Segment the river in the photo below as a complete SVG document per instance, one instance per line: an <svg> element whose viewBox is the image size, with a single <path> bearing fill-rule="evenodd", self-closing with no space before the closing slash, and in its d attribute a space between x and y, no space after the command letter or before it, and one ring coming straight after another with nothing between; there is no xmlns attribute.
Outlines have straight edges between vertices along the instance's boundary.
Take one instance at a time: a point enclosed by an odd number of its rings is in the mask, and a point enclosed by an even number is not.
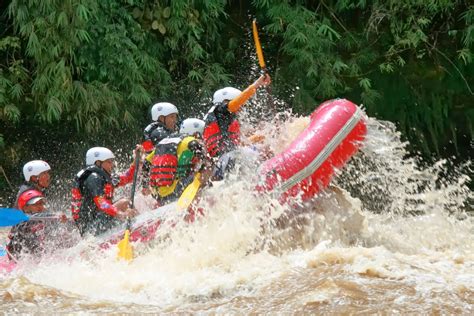
<svg viewBox="0 0 474 316"><path fill-rule="evenodd" d="M456 167L454 172L446 172L448 161L442 160L430 166L422 166L418 159L409 155L393 124L369 119L368 137L361 151L339 172L331 188L309 203L284 207L277 204L268 197L255 196L250 182L252 169L243 167L238 175L231 175L226 182L217 184L208 191L202 204L207 214L191 225L179 224L172 229L164 227L159 241L136 248L138 255L130 264L115 259L115 249L98 251L92 240L86 240L39 263L22 262L13 273L0 275L0 296L2 311L10 313L77 313L81 312L247 314L263 313L354 314L383 313L394 314L474 314L474 217L467 210L472 207L473 193L468 189L472 167L468 164ZM307 125L309 119L288 116L277 140L267 137L266 143L277 153ZM149 201L139 194L137 204L140 211L146 211ZM270 125L260 127L270 136L276 127ZM6 240L4 229L1 241Z"/></svg>

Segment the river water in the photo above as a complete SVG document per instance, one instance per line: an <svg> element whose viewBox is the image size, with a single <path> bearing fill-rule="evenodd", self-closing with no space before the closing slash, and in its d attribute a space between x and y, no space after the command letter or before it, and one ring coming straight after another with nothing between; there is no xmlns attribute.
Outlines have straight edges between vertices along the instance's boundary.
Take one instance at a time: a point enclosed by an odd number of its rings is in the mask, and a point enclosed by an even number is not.
<svg viewBox="0 0 474 316"><path fill-rule="evenodd" d="M201 203L207 214L190 226L180 222L172 229L164 226L158 240L146 246L136 246L138 255L130 264L116 260L115 249L98 251L93 240L82 241L79 245L44 259L39 263L21 262L14 272L0 276L0 298L2 311L22 313L49 312L200 313L319 313L387 313L472 314L474 307L474 217L467 212L473 201L473 195L467 186L473 171L470 165L459 166L447 173L449 161L440 161L430 166L421 167L416 157L409 157L399 134L391 123L369 119L368 137L361 151L338 173L333 186L308 204L296 203L290 207L278 205L268 197L254 196L252 188L252 168L242 167L239 173L209 189ZM267 137L266 142L276 152L283 149L308 123L308 119L288 116L277 138ZM149 200L139 195L137 199L138 208L143 211L150 207ZM258 127L271 136L275 127L271 125Z"/></svg>

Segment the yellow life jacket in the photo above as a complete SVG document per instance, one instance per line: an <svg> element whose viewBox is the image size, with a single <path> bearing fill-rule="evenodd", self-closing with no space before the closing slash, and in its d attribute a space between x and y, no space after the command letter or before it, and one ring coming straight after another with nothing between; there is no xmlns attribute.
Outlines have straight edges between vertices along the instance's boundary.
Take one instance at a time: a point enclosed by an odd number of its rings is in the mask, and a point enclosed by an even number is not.
<svg viewBox="0 0 474 316"><path fill-rule="evenodd" d="M189 143L197 139L192 136L187 136L180 141L178 145L176 150L176 154L178 162L176 177L170 185L155 187L157 186L151 186L151 189L154 194L162 198L166 197L170 195L175 192L177 185L182 178L186 177L190 173L192 165L192 161L194 154L189 148ZM153 162L155 154L155 149L146 158L146 160L151 163Z"/></svg>

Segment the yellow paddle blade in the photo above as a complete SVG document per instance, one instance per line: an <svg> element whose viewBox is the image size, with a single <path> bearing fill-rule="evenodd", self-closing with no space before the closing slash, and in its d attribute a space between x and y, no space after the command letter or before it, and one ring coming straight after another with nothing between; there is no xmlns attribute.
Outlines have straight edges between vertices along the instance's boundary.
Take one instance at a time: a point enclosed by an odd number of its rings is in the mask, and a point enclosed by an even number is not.
<svg viewBox="0 0 474 316"><path fill-rule="evenodd" d="M130 231L127 229L125 232L124 237L118 244L118 256L117 254L118 259L123 259L129 261L133 259L133 250L131 245L129 241Z"/></svg>
<svg viewBox="0 0 474 316"><path fill-rule="evenodd" d="M195 176L192 183L188 185L181 195L177 203L177 206L178 210L182 211L186 210L190 206L194 199L201 185L200 178L200 173L198 172Z"/></svg>
<svg viewBox="0 0 474 316"><path fill-rule="evenodd" d="M257 53L259 64L262 69L266 68L262 50L259 39L259 37L256 22L256 20L253 20L252 26L253 30L253 35Z"/></svg>

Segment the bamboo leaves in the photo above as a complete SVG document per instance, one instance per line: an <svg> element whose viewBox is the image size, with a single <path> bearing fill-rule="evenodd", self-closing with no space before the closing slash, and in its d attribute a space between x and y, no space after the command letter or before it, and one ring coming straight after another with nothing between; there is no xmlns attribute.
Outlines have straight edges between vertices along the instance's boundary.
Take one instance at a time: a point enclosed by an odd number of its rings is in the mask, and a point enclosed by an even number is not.
<svg viewBox="0 0 474 316"><path fill-rule="evenodd" d="M3 112L0 116L1 118L2 116L4 117L11 121L16 122L18 122L20 118L20 111L15 105L11 104L6 104L3 108Z"/></svg>
<svg viewBox="0 0 474 316"><path fill-rule="evenodd" d="M371 84L370 79L366 78L364 78L359 81L359 86L365 90L369 90L371 88Z"/></svg>
<svg viewBox="0 0 474 316"><path fill-rule="evenodd" d="M462 61L465 65L469 64L473 61L472 60L473 55L469 49L465 48L457 51L458 55L458 59Z"/></svg>
<svg viewBox="0 0 474 316"><path fill-rule="evenodd" d="M328 22L329 21L325 21L325 23L321 23L319 27L318 28L318 34L326 37L331 41L337 40L341 38L341 35L327 24Z"/></svg>
<svg viewBox="0 0 474 316"><path fill-rule="evenodd" d="M144 1L45 0L39 1L12 0L8 6L5 35L0 40L0 122L6 123L26 122L36 124L71 124L79 131L92 133L107 128L134 124L141 118L151 102L161 98L171 98L180 105L205 100L220 85L239 82L229 75L247 69L246 32L249 26L247 12L254 14L262 21L262 36L266 37L269 64L274 65L276 91L295 91L294 99L289 100L295 108L307 113L314 108L314 104L332 97L348 97L367 106L369 113L394 121L428 154L441 152L444 145L451 140L458 148L464 134L472 135L472 115L461 115L472 102L472 85L474 29L474 7L461 0L434 1L383 0L369 1L288 1L256 0L241 3L216 0L188 1L184 0Z"/></svg>

